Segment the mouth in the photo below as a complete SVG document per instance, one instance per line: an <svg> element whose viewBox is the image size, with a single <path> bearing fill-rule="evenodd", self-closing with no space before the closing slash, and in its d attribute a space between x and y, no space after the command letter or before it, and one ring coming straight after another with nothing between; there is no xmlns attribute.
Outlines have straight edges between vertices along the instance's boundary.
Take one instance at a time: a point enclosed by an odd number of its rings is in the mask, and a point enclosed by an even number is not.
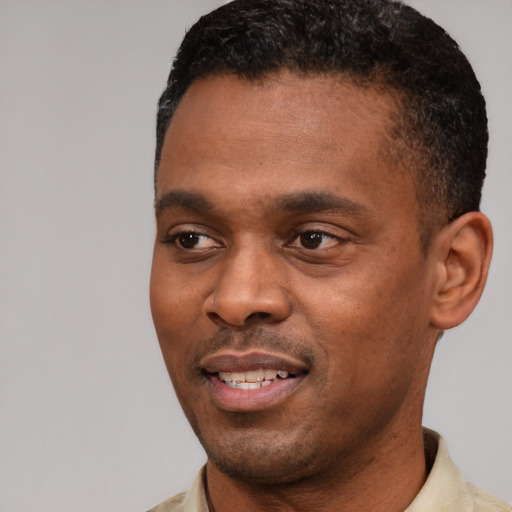
<svg viewBox="0 0 512 512"><path fill-rule="evenodd" d="M221 352L208 357L201 361L202 372L208 382L210 395L214 403L222 409L232 411L254 411L273 407L287 398L296 391L309 373L309 368L306 363L287 356L258 352L241 353L233 352Z"/></svg>
<svg viewBox="0 0 512 512"><path fill-rule="evenodd" d="M284 370L278 370L266 368L259 368L261 369L244 372L217 372L209 375L216 377L227 386L234 389L249 390L257 389L272 385L276 380L292 379L296 377L296 375Z"/></svg>

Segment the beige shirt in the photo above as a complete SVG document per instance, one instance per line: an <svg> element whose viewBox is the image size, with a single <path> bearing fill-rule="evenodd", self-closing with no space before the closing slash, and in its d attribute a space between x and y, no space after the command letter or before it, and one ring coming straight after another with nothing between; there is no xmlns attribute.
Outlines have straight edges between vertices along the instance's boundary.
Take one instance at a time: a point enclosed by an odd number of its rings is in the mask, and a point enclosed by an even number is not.
<svg viewBox="0 0 512 512"><path fill-rule="evenodd" d="M512 507L506 503L465 481L457 468L451 459L444 441L437 433L425 429L426 451L427 463L431 468L428 478L417 496L405 512L512 512ZM203 468L198 474L189 490L162 503L148 512L209 512L203 485Z"/></svg>

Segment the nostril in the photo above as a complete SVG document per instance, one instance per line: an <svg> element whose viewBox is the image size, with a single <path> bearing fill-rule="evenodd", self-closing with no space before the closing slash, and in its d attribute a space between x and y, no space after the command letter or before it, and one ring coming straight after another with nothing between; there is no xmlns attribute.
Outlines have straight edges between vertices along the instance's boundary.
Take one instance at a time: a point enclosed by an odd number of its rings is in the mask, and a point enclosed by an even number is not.
<svg viewBox="0 0 512 512"><path fill-rule="evenodd" d="M242 327L260 322L271 323L283 321L288 317L291 311L291 307L287 296L281 288L277 285L262 286L259 280L255 283L249 282L247 276L235 276L233 271L231 277L224 275L205 300L203 307L203 313L216 325Z"/></svg>
<svg viewBox="0 0 512 512"><path fill-rule="evenodd" d="M208 318L213 322L217 324L236 326L240 327L246 325L252 325L259 322L264 321L271 319L272 315L266 312L255 312L250 314L244 318L235 319L234 317L224 318L219 314L211 311L206 313Z"/></svg>
<svg viewBox="0 0 512 512"><path fill-rule="evenodd" d="M216 323L220 323L222 320L220 316L217 313L213 312L207 312L207 316L212 322Z"/></svg>
<svg viewBox="0 0 512 512"><path fill-rule="evenodd" d="M271 317L271 314L266 312L256 312L251 314L245 319L245 323L249 323L253 321L265 320Z"/></svg>

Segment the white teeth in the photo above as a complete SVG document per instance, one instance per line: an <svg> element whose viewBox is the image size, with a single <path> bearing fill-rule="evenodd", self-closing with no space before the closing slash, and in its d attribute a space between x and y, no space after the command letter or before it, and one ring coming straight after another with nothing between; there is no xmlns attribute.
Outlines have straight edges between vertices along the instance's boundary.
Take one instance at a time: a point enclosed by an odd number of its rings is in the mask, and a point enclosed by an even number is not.
<svg viewBox="0 0 512 512"><path fill-rule="evenodd" d="M272 381L268 381L256 382L252 383L250 382L228 381L224 381L227 386L231 388L245 390L258 389L272 384Z"/></svg>
<svg viewBox="0 0 512 512"><path fill-rule="evenodd" d="M263 370L264 374L264 378L267 380L273 380L275 379L277 375L277 371L275 370L269 369L265 369Z"/></svg>
<svg viewBox="0 0 512 512"><path fill-rule="evenodd" d="M263 381L264 377L263 370L258 370L256 371L249 371L245 373L245 381L248 382L254 383L255 382L259 382Z"/></svg>
<svg viewBox="0 0 512 512"><path fill-rule="evenodd" d="M289 372L282 370L262 369L244 372L218 372L218 378L225 383L228 387L245 390L256 389L270 385L278 377L281 379L285 379L289 377Z"/></svg>
<svg viewBox="0 0 512 512"><path fill-rule="evenodd" d="M238 382L242 382L246 381L245 374L246 373L240 372L232 372L230 376L230 379L233 381Z"/></svg>
<svg viewBox="0 0 512 512"><path fill-rule="evenodd" d="M230 372L218 372L218 378L223 381L226 382L230 382L232 381L231 374Z"/></svg>

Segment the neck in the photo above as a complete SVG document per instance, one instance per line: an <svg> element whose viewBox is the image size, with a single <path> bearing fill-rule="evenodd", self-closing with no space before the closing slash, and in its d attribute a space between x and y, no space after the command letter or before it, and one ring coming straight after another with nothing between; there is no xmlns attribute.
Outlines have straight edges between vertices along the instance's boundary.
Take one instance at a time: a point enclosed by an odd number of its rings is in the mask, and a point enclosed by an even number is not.
<svg viewBox="0 0 512 512"><path fill-rule="evenodd" d="M333 512L341 509L345 512L358 512L362 510L371 510L375 512L399 512L407 508L424 484L427 475L421 427L411 432L389 432L384 441L373 443L365 454L358 454L358 462L343 462L323 473L297 482L284 485L260 484L232 479L219 471L210 461L207 465L207 494L209 498L210 512L237 512L241 509L251 512L264 511L297 512L315 510L321 512Z"/></svg>

